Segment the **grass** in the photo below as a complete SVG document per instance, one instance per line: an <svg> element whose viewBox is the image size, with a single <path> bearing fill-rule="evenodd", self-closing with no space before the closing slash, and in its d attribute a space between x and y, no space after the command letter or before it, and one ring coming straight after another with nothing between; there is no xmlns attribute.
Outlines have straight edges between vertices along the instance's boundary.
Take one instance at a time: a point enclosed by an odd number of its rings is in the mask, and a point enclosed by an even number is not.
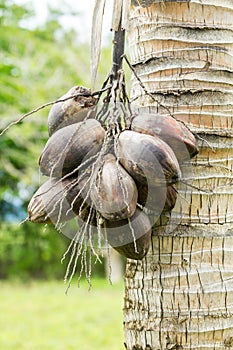
<svg viewBox="0 0 233 350"><path fill-rule="evenodd" d="M62 282L31 282L26 284L9 282L1 282L0 287L0 349L7 350L70 350L74 349L87 350L123 350L123 315L122 311L123 305L123 283L111 286L107 280L93 280L93 287L89 292L87 283L82 283L79 289L74 283L69 291L68 295L65 295L65 288Z"/></svg>

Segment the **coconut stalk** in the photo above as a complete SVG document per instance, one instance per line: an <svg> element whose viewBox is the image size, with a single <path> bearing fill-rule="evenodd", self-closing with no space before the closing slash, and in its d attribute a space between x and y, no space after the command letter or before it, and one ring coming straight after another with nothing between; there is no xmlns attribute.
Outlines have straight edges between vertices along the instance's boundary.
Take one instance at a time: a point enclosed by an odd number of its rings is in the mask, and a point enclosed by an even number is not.
<svg viewBox="0 0 233 350"><path fill-rule="evenodd" d="M119 26L117 31L114 32L113 51L113 58L112 56L113 62L113 69L112 67L113 73L113 79L117 80L118 78L118 72L122 67L122 59L124 54L125 44L125 30L121 28L121 19L119 25Z"/></svg>

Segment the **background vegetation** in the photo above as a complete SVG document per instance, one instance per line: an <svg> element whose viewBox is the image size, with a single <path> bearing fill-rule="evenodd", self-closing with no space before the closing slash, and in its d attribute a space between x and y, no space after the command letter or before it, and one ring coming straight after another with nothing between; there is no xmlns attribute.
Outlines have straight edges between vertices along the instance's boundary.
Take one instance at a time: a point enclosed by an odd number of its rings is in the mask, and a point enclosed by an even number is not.
<svg viewBox="0 0 233 350"><path fill-rule="evenodd" d="M107 280L94 280L92 289L88 292L88 286L84 281L79 289L72 287L67 297L64 293L64 287L58 282L31 282L27 284L10 283L6 282L1 286L1 291L0 306L1 310L0 317L0 348L6 350L73 350L77 349L88 350L123 350L123 319L122 315L123 297L123 283L111 287Z"/></svg>

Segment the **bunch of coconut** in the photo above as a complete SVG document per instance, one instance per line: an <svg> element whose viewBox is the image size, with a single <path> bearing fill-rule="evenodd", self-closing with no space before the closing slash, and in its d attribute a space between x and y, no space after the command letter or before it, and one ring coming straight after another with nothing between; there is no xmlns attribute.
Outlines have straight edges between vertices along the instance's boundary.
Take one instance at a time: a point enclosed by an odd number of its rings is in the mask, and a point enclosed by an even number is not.
<svg viewBox="0 0 233 350"><path fill-rule="evenodd" d="M146 255L150 244L152 223L147 214L152 211L157 218L162 212L170 211L176 203L177 193L175 185L181 177L180 164L198 153L195 136L182 124L169 115L161 115L154 113L134 113L127 125L116 125L119 121L113 125L98 117L97 108L97 99L91 95L90 90L84 87L76 86L58 100L62 100L52 106L48 118L48 124L49 138L40 157L39 164L41 173L49 178L33 196L28 207L29 220L36 223L52 223L56 225L70 220L75 217L89 225L97 227L104 233L109 244L121 254L132 259L141 259Z"/></svg>

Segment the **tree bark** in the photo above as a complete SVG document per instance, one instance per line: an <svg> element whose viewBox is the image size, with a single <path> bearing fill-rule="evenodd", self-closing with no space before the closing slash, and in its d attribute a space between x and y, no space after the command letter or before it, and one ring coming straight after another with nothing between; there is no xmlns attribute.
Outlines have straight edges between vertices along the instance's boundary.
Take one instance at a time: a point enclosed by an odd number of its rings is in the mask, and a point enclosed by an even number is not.
<svg viewBox="0 0 233 350"><path fill-rule="evenodd" d="M232 185L233 153L233 2L229 0L149 1L141 1L141 7L140 0L133 2L128 39L130 45L131 61L140 79L154 98L145 94L137 79L133 80L131 93L132 103L143 111L168 114L168 109L175 118L181 120L197 135L200 149L198 156L193 159L189 180L193 186L181 186L178 203L174 210L168 226L162 226L155 229L150 252L143 261L128 260L125 278L125 304L124 308L126 348L130 350L191 349L233 349L233 189Z"/></svg>

